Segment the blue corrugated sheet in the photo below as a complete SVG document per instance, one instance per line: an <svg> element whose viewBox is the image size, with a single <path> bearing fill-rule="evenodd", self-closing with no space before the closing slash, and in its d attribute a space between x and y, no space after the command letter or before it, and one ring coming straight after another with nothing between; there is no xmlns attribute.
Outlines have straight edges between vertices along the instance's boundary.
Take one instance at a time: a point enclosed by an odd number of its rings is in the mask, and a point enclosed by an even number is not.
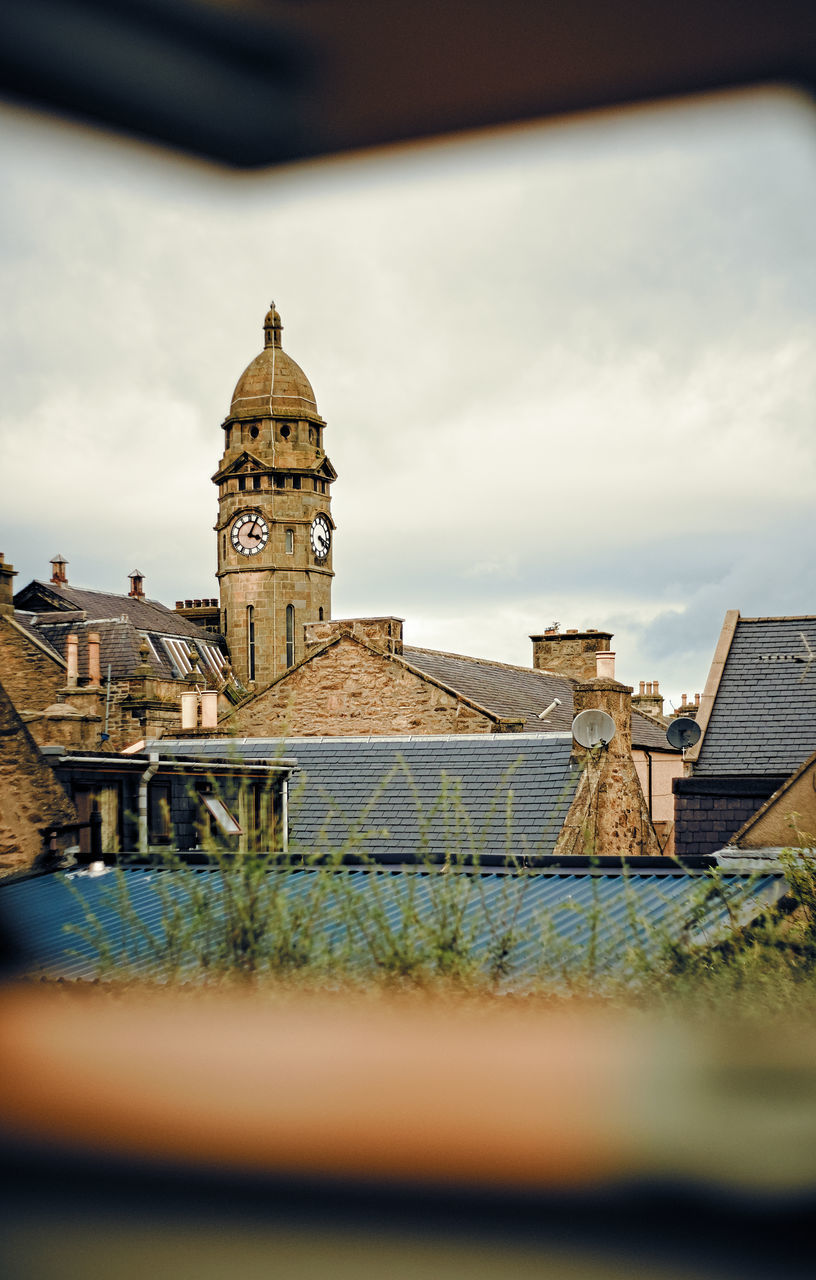
<svg viewBox="0 0 816 1280"><path fill-rule="evenodd" d="M306 947L316 947L331 962L331 954L351 945L360 964L372 962L365 935L418 940L437 929L442 935L456 916L461 934L486 966L503 947L509 982L590 964L599 970L633 963L633 952L655 953L667 940L684 934L698 941L717 941L730 919L751 920L786 891L781 872L709 876L679 871L658 872L472 871L457 869L391 870L369 867L333 869L288 869L264 872L259 889L262 910L294 919L300 911L299 937ZM156 964L149 939L162 943L175 926L184 934L182 970L192 966L195 954L218 945L196 925L195 897L224 906L224 881L218 869L187 868L181 871L131 868L100 874L49 875L11 882L0 887L0 910L27 950L29 972L79 979L97 977L106 947L113 959L126 957L137 974L167 976L167 968Z"/></svg>

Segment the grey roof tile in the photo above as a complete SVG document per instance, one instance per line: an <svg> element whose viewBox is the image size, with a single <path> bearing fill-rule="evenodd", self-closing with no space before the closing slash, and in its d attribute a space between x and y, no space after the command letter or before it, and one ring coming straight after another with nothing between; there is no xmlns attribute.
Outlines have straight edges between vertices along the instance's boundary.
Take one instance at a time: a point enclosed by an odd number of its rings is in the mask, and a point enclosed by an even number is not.
<svg viewBox="0 0 816 1280"><path fill-rule="evenodd" d="M573 718L573 688L578 682L531 668L519 667L483 659L406 646L402 655L408 663L497 715L508 718L522 720L525 732L547 732L570 730ZM632 745L670 750L665 728L633 709L632 718ZM544 722L538 719L539 712L545 710L556 697L562 704L555 708Z"/></svg>
<svg viewBox="0 0 816 1280"><path fill-rule="evenodd" d="M343 844L349 837L351 824L364 812L367 826L389 830L388 841L376 836L362 842L364 852L416 853L423 830L433 854L482 852L505 853L508 837L506 806L512 792L509 832L516 852L551 853L575 791L579 774L570 768L571 739L568 734L478 735L474 740L458 734L447 738L378 738L364 743L357 739L291 739L282 743L265 740L262 754L294 756L299 764L292 780L291 820L293 838L302 846L327 850ZM154 745L163 754L184 753L207 757L226 750L224 739L164 740ZM240 758L256 758L257 742L250 747L234 740L228 744ZM462 745L468 745L468 768L462 767Z"/></svg>
<svg viewBox="0 0 816 1280"><path fill-rule="evenodd" d="M739 619L695 768L695 774L712 775L768 774L781 775L792 773L816 748L816 661L808 662L808 646L816 654L816 618L812 617Z"/></svg>

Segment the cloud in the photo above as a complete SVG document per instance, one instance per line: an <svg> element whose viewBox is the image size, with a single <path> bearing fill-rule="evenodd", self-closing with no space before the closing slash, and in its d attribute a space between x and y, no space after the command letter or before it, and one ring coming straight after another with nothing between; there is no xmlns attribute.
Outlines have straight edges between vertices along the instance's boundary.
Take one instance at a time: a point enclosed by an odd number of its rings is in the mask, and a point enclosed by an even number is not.
<svg viewBox="0 0 816 1280"><path fill-rule="evenodd" d="M0 217L2 502L0 545L25 579L44 573L55 550L68 556L74 581L116 590L135 564L161 599L214 593L214 473L232 387L260 346L262 317L272 296L283 314L285 347L307 372L328 425L326 444L340 477L335 489L335 612L396 612L427 642L528 662L527 633L558 617L564 626L613 627L626 676L701 687L724 609L813 609L814 581L805 547L814 487L816 375L816 167L813 118L793 97L769 94L680 109L625 113L558 129L536 127L241 177L35 119L8 109L0 118L7 191Z"/></svg>

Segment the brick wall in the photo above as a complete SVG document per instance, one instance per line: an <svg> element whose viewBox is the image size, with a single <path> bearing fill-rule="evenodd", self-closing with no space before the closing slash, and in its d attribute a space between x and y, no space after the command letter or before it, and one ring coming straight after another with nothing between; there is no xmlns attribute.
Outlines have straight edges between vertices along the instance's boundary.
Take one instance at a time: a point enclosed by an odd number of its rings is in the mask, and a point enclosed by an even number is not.
<svg viewBox="0 0 816 1280"><path fill-rule="evenodd" d="M223 727L242 735L272 736L279 733L294 736L315 736L472 733L495 731L497 722L404 668L401 663L372 651L348 637L342 637L332 646L300 666L243 707L237 709Z"/></svg>
<svg viewBox="0 0 816 1280"><path fill-rule="evenodd" d="M753 777L713 778L696 777L675 779L673 786L675 801L675 855L681 859L686 855L711 853L723 847L737 831L761 806L764 802L785 780L780 777Z"/></svg>

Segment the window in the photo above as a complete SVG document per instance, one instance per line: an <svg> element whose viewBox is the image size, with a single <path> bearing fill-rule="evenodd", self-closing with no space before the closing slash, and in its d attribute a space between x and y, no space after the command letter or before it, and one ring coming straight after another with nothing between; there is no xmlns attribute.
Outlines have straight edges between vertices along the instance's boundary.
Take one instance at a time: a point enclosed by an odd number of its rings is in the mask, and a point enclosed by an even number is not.
<svg viewBox="0 0 816 1280"><path fill-rule="evenodd" d="M292 477L292 487L297 490L301 489L301 478L298 474Z"/></svg>
<svg viewBox="0 0 816 1280"><path fill-rule="evenodd" d="M261 487L261 475L255 475L252 477L253 482L252 486L254 490L259 490Z"/></svg>
<svg viewBox="0 0 816 1280"><path fill-rule="evenodd" d="M227 551L227 543L226 536L225 532L222 536L222 553L223 557L226 557Z"/></svg>
<svg viewBox="0 0 816 1280"><path fill-rule="evenodd" d="M247 607L247 640L248 650L247 654L248 662L248 678L251 682L255 680L255 638L254 615L254 607L251 605Z"/></svg>
<svg viewBox="0 0 816 1280"><path fill-rule="evenodd" d="M294 552L294 533L293 529L286 529L285 534L285 551L290 554Z"/></svg>
<svg viewBox="0 0 816 1280"><path fill-rule="evenodd" d="M250 428L250 435L253 440L257 439L259 434L259 429L257 425L253 424Z"/></svg>
<svg viewBox="0 0 816 1280"><path fill-rule="evenodd" d="M226 836L237 836L242 834L242 829L224 802L217 796L210 794L201 794L200 799L202 804L220 833Z"/></svg>
<svg viewBox="0 0 816 1280"><path fill-rule="evenodd" d="M274 480L274 484L276 488L284 489L285 485L285 477L281 475L275 475Z"/></svg>
<svg viewBox="0 0 816 1280"><path fill-rule="evenodd" d="M280 429L280 435L282 439L287 440L289 439L291 433L291 429L288 424L284 424Z"/></svg>
<svg viewBox="0 0 816 1280"><path fill-rule="evenodd" d="M238 478L238 491L245 491L246 485L246 479L243 475Z"/></svg>
<svg viewBox="0 0 816 1280"><path fill-rule="evenodd" d="M294 640L295 618L295 612L293 604L289 604L286 609L286 661L287 667L293 666L295 661L295 645Z"/></svg>
<svg viewBox="0 0 816 1280"><path fill-rule="evenodd" d="M319 621L323 621L324 619L324 611L322 607L320 607L318 612L319 616Z"/></svg>

